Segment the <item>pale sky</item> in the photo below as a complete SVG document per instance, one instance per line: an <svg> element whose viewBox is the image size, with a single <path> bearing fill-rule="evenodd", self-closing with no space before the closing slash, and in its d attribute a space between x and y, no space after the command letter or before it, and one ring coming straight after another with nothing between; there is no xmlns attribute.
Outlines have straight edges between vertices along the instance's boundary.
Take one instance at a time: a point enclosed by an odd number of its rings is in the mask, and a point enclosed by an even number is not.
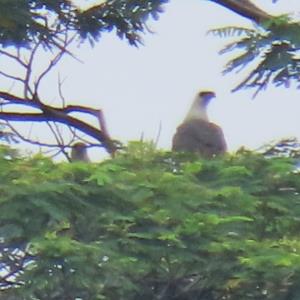
<svg viewBox="0 0 300 300"><path fill-rule="evenodd" d="M66 78L63 88L65 98L69 104L82 104L103 109L111 136L122 141L137 140L143 135L145 140L156 140L161 122L161 131L158 146L164 149L170 149L173 134L187 112L196 92L205 89L215 90L217 97L209 106L209 118L223 128L230 152L242 146L254 149L271 140L294 136L300 138L300 122L298 117L300 110L300 99L298 89L270 88L252 99L253 91L231 93L230 90L243 78L243 74L220 75L227 60L227 56L221 56L217 53L228 40L206 35L209 29L229 25L251 26L251 22L209 1L193 0L172 0L165 7L165 13L161 14L159 21L151 22L150 27L156 33L144 35L144 45L137 49L120 40L112 33L106 33L92 49L88 44L72 49L83 64L69 58L65 58L43 85L44 96L53 104L58 103L57 88L57 73ZM271 12L300 12L300 0L279 1L279 4L271 4L271 0L255 1ZM86 3L92 1L80 1ZM42 136L44 132L38 132Z"/></svg>

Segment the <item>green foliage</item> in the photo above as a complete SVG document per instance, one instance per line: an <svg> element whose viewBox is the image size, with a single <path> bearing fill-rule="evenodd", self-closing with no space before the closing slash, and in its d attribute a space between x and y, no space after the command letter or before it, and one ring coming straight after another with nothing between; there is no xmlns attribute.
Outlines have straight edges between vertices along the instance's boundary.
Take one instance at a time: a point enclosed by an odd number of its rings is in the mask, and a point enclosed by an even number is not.
<svg viewBox="0 0 300 300"><path fill-rule="evenodd" d="M118 154L116 158L99 163L65 163L55 164L50 160L42 157L22 158L8 147L0 147L0 252L0 299L127 299L205 300L228 299L286 299L299 300L300 250L299 232L300 228L300 176L294 169L294 158L265 158L261 155L245 151L241 151L235 155L209 160L201 160L184 155L156 151L153 146L133 142L124 153Z"/></svg>
<svg viewBox="0 0 300 300"><path fill-rule="evenodd" d="M81 10L72 4L72 1L66 0L0 0L0 45L5 46L28 47L33 42L39 41L44 43L45 46L50 47L58 44L61 33L70 32L76 33L83 40L87 39L92 43L100 38L102 32L114 30L120 38L126 37L130 44L137 45L141 40L140 33L144 32L146 28L145 23L148 17L152 16L155 20L162 11L162 4L167 3L169 0L107 0L86 10Z"/></svg>
<svg viewBox="0 0 300 300"><path fill-rule="evenodd" d="M251 70L244 80L233 90L235 91L245 88L256 88L256 94L267 87L271 83L277 86L282 85L288 87L292 81L296 82L299 87L299 67L300 61L298 53L300 48L300 40L299 36L300 28L300 23L292 21L286 14L281 16L274 17L258 26L254 30L245 28L235 27L228 27L211 30L211 33L223 37L237 37L237 39L219 52L222 54L229 52L236 52L237 54L234 58L229 61L224 70L224 73L235 71L239 71L246 67L251 66Z"/></svg>
<svg viewBox="0 0 300 300"><path fill-rule="evenodd" d="M145 23L150 16L157 21L159 14L163 11L161 5L167 3L168 0L121 0L107 0L105 4L95 6L85 11L79 13L77 12L77 19L76 28L83 39L88 38L91 43L100 38L102 31L110 31L115 29L117 34L120 38L126 38L130 44L136 45L141 42L141 37L138 35L146 30Z"/></svg>
<svg viewBox="0 0 300 300"><path fill-rule="evenodd" d="M269 143L265 145L264 145L260 148L260 152L262 152L263 153L265 157L290 157L299 158L300 156L300 144L296 138L287 138L277 141L272 142L274 143Z"/></svg>

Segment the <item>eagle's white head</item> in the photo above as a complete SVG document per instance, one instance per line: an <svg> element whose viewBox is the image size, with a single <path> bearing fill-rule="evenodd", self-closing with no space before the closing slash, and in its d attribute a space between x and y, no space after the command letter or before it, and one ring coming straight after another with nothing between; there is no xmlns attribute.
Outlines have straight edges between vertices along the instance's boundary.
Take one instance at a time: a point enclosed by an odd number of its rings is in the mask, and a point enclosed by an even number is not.
<svg viewBox="0 0 300 300"><path fill-rule="evenodd" d="M215 93L211 91L202 91L197 94L189 111L188 112L184 121L192 120L197 119L208 121L207 110L207 106L209 103L211 99L215 97Z"/></svg>

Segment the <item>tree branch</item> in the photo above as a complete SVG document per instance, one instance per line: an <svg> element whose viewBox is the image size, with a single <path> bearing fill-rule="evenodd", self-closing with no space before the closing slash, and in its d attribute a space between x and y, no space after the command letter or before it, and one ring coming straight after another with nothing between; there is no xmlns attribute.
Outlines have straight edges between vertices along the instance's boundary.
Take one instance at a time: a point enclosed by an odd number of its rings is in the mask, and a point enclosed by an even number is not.
<svg viewBox="0 0 300 300"><path fill-rule="evenodd" d="M7 121L28 122L57 122L75 128L101 142L110 154L113 154L116 150L114 145L110 138L105 124L103 115L101 110L89 108L84 106L80 106L72 105L61 108L59 108L44 104L40 101L24 99L6 92L0 92L0 98L9 102L9 104L23 105L29 107L39 109L42 113L28 113L6 112L0 112L0 119ZM100 130L76 118L69 115L68 114L73 112L77 112L86 113L94 116L98 119L100 126Z"/></svg>
<svg viewBox="0 0 300 300"><path fill-rule="evenodd" d="M26 99L16 96L6 92L0 91L0 98L9 102L10 104L23 105L39 109L41 109L41 103L40 103L36 101L30 100L26 98Z"/></svg>
<svg viewBox="0 0 300 300"><path fill-rule="evenodd" d="M102 143L109 153L113 154L116 149L113 143L110 139L105 133L98 129L80 120L65 114L57 109L52 108L48 106L43 106L43 113L32 113L0 112L0 119L7 121L28 122L50 122L48 121L56 122L70 126L77 129L82 132L92 137L96 140Z"/></svg>
<svg viewBox="0 0 300 300"><path fill-rule="evenodd" d="M0 70L0 75L1 75L9 79L11 79L19 82L24 83L24 80L20 77L16 77L18 76L11 75L5 72Z"/></svg>
<svg viewBox="0 0 300 300"><path fill-rule="evenodd" d="M66 39L63 46L59 48L60 50L50 62L48 66L46 68L39 76L34 85L35 94L36 93L38 93L39 86L42 80L49 72L62 58L66 52L67 51L67 47L71 44L75 37L68 39L66 35Z"/></svg>
<svg viewBox="0 0 300 300"><path fill-rule="evenodd" d="M26 69L27 67L26 63L23 61L22 60L18 55L14 55L1 49L0 50L0 54L8 57L13 60L15 60L15 61Z"/></svg>
<svg viewBox="0 0 300 300"><path fill-rule="evenodd" d="M25 142L35 145L43 147L52 148L56 148L58 147L57 143L53 144L45 143L34 140L33 139L24 137L24 135L20 133L17 129L8 122L5 125L9 128L16 137ZM64 148L71 148L71 146L64 146Z"/></svg>
<svg viewBox="0 0 300 300"><path fill-rule="evenodd" d="M9 122L43 122L47 124L57 143L57 147L63 152L66 144L64 140L65 136L58 126L59 123L67 126L72 134L72 139L69 143L77 139L76 130L94 139L98 142L100 147L102 147L113 156L117 148L114 142L110 138L105 123L104 117L101 110L87 107L74 105L66 106L61 89L62 82L59 80L59 91L62 101L62 106L51 106L43 102L39 94L39 87L42 81L45 77L57 64L66 54L72 55L68 48L77 35L69 37L70 30L64 29L61 30L59 25L53 33L53 42L56 48L48 47L52 54L46 67L34 78L33 68L34 62L37 58L37 54L43 45L45 47L44 41L39 39L34 39L32 43L33 45L29 53L25 51L22 59L20 49L16 54L0 50L0 54L8 57L9 59L14 60L20 65L21 69L25 67L25 74L20 77L14 75L0 70L0 75L12 80L13 82L18 81L23 85L23 95L19 96L9 92L4 91L0 91L0 119ZM95 127L74 116L69 115L74 112L88 114L93 116L98 120L99 126ZM46 145L28 137L27 138L18 132L18 136L23 140L33 144ZM14 108L10 110L13 105L22 106L22 113ZM32 112L32 108L38 110Z"/></svg>
<svg viewBox="0 0 300 300"><path fill-rule="evenodd" d="M208 0L210 1L218 4L240 15L241 16L246 18L257 23L260 23L264 21L268 20L273 17L273 16L261 9L255 5L249 0Z"/></svg>

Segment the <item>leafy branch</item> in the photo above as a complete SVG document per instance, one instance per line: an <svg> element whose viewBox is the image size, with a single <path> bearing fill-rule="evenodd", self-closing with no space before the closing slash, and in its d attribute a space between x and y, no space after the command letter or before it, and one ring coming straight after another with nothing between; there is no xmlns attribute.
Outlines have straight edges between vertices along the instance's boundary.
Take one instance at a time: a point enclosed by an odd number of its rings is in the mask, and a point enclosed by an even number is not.
<svg viewBox="0 0 300 300"><path fill-rule="evenodd" d="M246 88L256 88L255 95L264 89L270 84L274 84L278 86L282 85L288 87L294 81L300 87L300 60L298 55L300 48L300 40L299 36L300 28L300 23L293 22L285 15L277 17L274 17L263 22L254 29L241 28L237 27L228 27L211 30L210 33L223 37L233 37L237 38L235 41L225 46L219 53L222 54L231 52L238 53L233 59L229 60L224 69L224 74L235 71L239 71L249 66L253 70L232 90L235 91Z"/></svg>

